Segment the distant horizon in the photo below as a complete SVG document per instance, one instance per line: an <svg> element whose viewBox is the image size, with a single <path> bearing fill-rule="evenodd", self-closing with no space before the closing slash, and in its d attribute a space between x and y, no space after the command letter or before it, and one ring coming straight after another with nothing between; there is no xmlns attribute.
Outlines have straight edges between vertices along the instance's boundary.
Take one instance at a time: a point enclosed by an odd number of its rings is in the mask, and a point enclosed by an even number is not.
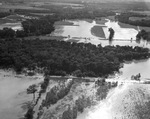
<svg viewBox="0 0 150 119"><path fill-rule="evenodd" d="M104 3L111 2L146 2L150 3L150 0L0 0L0 2L46 2L51 1L55 2L53 1L58 2L106 2Z"/></svg>

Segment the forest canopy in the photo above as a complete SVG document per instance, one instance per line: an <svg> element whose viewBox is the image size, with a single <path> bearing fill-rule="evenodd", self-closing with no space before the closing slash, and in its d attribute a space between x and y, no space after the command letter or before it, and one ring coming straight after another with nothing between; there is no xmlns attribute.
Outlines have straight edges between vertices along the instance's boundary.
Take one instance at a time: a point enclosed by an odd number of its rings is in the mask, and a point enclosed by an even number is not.
<svg viewBox="0 0 150 119"><path fill-rule="evenodd" d="M0 40L0 66L3 68L14 68L17 72L21 72L23 68L28 68L29 70L33 70L37 67L46 69L46 73L50 75L59 75L64 76L69 74L81 77L86 76L95 77L109 74L119 70L120 66L120 63L126 60L140 59L149 57L149 50L146 48L134 47L134 48L130 46L109 46L103 47L100 45L96 46L89 43L88 44L80 43L72 43L63 41L49 40L26 40L9 39L5 40Z"/></svg>

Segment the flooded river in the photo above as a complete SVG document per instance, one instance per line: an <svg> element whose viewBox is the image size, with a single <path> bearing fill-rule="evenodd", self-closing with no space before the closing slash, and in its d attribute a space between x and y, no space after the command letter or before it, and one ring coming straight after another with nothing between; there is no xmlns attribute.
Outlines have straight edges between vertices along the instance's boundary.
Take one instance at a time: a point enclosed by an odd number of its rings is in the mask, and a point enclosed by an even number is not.
<svg viewBox="0 0 150 119"><path fill-rule="evenodd" d="M32 77L25 76L21 75L17 75L11 71L6 71L0 70L0 119L18 119L22 117L26 111L25 105L26 104L31 101L32 101L33 97L33 95L32 94L28 94L27 95L26 90L30 85L34 84L37 84L41 82L43 80L43 76L39 75ZM23 107L24 105L25 107Z"/></svg>
<svg viewBox="0 0 150 119"><path fill-rule="evenodd" d="M87 109L81 114L79 115L77 119L149 119L150 115L149 113L150 107L150 101L149 103L150 95L150 86L148 83L147 85L143 84L125 84L109 91L107 98L97 104L97 106ZM146 41L144 41L136 42L136 36L138 32L138 30L137 29L129 28L121 28L118 23L113 21L107 20L108 21L104 24L98 24L94 21L90 23L91 22L83 21L71 21L77 26L61 26L60 28L55 31L55 35L65 36L69 36L69 38L64 40L77 40L77 42L89 42L96 45L101 44L102 46L111 45L118 45L122 46L126 45L133 46L138 46L150 48L150 44ZM144 60L128 62L125 63L123 68L120 69L120 74L116 75L115 79L116 78L124 80L130 80L130 79L132 75L137 75L139 72L141 75L141 79L144 80L149 80L150 78L150 59L147 60ZM98 26L99 30L103 31L103 32L105 36L103 37L97 37L91 30L94 26ZM113 28L115 32L114 38L111 42L106 39L110 36L108 30L109 28Z"/></svg>
<svg viewBox="0 0 150 119"><path fill-rule="evenodd" d="M109 19L106 19L106 23L102 24L99 24L95 21L89 22L85 20L81 20L67 21L68 22L74 23L74 25L61 25L56 27L56 29L52 35L56 36L60 36L69 37L64 40L68 41L72 41L88 43L88 42L96 45L101 44L102 46L111 45L116 45L125 46L123 45L136 46L146 47L150 48L150 44L148 42L144 41L136 42L136 36L138 32L138 27L137 29L131 28L122 28L118 23L118 22L107 20ZM108 40L109 34L108 28L113 28L115 32L114 39L115 40L110 41ZM97 29L93 30L91 29L95 27L96 25ZM102 36L103 37L98 37L98 36Z"/></svg>
<svg viewBox="0 0 150 119"><path fill-rule="evenodd" d="M83 113L78 116L78 119L149 119L150 115L149 114L149 106L145 104L149 104L150 94L149 95L150 90L150 86L142 84L125 84L114 89L109 92L106 99L98 103L98 105L89 109L85 110ZM150 48L150 44L145 41L141 41L140 43L135 41L135 37L138 31L132 28L121 28L118 23L113 21L107 20L105 24L97 24L96 21L91 22L80 20L75 21L68 21L74 23L74 25L66 26L60 26L52 35L67 36L71 36L64 40L75 40L78 42L89 42L97 45L100 44L103 46L110 45L119 45L123 46L125 45L146 47ZM32 100L32 95L27 95L26 90L30 85L39 83L43 80L42 76L29 77L23 76L18 76L12 72L4 71L0 70L0 119L19 119L26 111L22 108L24 104ZM141 73L142 79L150 79L150 58L149 60L145 60L129 62L125 63L123 68L120 69L120 74L115 77L122 79L130 79L131 76L136 74ZM108 28L112 27L115 31L114 40L110 42L107 40L109 33ZM94 26L98 26L98 30L103 31L104 37L99 37L91 30ZM142 117L138 116L142 114ZM132 42L131 40L132 37Z"/></svg>

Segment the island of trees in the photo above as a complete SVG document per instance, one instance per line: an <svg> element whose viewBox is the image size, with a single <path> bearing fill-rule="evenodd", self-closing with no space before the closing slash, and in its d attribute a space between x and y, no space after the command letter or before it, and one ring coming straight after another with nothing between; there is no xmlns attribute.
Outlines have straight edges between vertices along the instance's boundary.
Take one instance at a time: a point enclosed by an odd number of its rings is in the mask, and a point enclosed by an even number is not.
<svg viewBox="0 0 150 119"><path fill-rule="evenodd" d="M17 72L21 72L24 68L28 68L30 70L34 70L38 67L44 69L48 75L59 75L64 76L69 74L81 77L87 76L94 77L106 75L115 72L113 71L118 71L120 67L120 63L126 60L141 59L150 57L149 56L149 50L146 48L135 47L125 46L109 46L103 47L100 45L96 46L89 43L88 44L80 43L72 43L63 41L49 40L26 40L12 39L9 39L5 40L0 40L0 66L3 68L14 68Z"/></svg>

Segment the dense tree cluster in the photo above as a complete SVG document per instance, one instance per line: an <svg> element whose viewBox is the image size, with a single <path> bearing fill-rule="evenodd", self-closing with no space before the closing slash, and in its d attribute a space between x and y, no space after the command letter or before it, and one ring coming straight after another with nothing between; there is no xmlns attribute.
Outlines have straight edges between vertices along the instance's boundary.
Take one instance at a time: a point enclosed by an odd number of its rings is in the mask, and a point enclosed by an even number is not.
<svg viewBox="0 0 150 119"><path fill-rule="evenodd" d="M147 16L145 15L134 13L128 12L130 13L122 13L122 14L117 16L118 21L124 23L137 26L141 26L150 27L150 20L146 19L143 18ZM130 17L140 17L144 19L141 20L136 20L134 21L130 20Z"/></svg>
<svg viewBox="0 0 150 119"><path fill-rule="evenodd" d="M48 76L44 78L44 81L41 85L41 89L40 93L45 93L47 88L49 84L49 77Z"/></svg>
<svg viewBox="0 0 150 119"><path fill-rule="evenodd" d="M14 38L15 36L15 31L13 29L9 28L3 28L3 30L0 30L0 38Z"/></svg>
<svg viewBox="0 0 150 119"><path fill-rule="evenodd" d="M75 102L75 106L71 109L70 107L65 111L63 112L62 117L61 119L76 119L77 117L78 112L82 113L83 112L85 108L90 107L92 105L92 101L88 96L86 99L86 97L82 95L82 96L78 98Z"/></svg>
<svg viewBox="0 0 150 119"><path fill-rule="evenodd" d="M92 76L90 77L106 75L115 72L113 71L118 71L120 67L120 62L127 60L146 58L149 56L149 50L145 48L126 46L109 46L103 47L100 45L96 46L89 43L88 44L80 43L72 43L63 41L49 40L20 40L11 39L7 40L0 40L0 66L6 68L14 68L17 72L22 71L23 68L28 68L33 70L37 67L41 68L45 68L48 70L46 71L48 75L61 75L63 76L67 74L73 74L80 77L85 76Z"/></svg>
<svg viewBox="0 0 150 119"><path fill-rule="evenodd" d="M37 91L36 86L35 84L32 85L27 88L27 94L33 94L33 102L35 99L35 92Z"/></svg>
<svg viewBox="0 0 150 119"><path fill-rule="evenodd" d="M115 32L112 28L109 28L110 35L109 36L109 40L112 40L114 36Z"/></svg>
<svg viewBox="0 0 150 119"><path fill-rule="evenodd" d="M73 80L69 81L66 85L65 83L60 84L57 86L55 86L47 93L46 98L43 103L43 106L51 106L49 105L54 104L59 100L65 97L69 92L73 84Z"/></svg>
<svg viewBox="0 0 150 119"><path fill-rule="evenodd" d="M136 36L136 39L139 40L142 38L145 40L150 40L150 32L148 32L143 29L141 31L140 30Z"/></svg>
<svg viewBox="0 0 150 119"><path fill-rule="evenodd" d="M31 10L17 9L16 8L15 13L20 14L22 14L30 16L34 16L34 15L30 13L45 13L49 14L47 13L51 14L49 13L54 14L50 16L54 16L56 15L60 16L63 19L83 19L85 18L90 19L94 19L98 17L103 17L115 15L116 14L112 11L107 9L103 9L99 10L99 9L87 6L85 8L81 9L73 9L70 7L63 8L65 7L63 6L57 6L56 8L55 4L53 7L53 5L49 6L50 5L46 6L47 5L43 6L45 8L49 10ZM38 14L37 17L40 17Z"/></svg>
<svg viewBox="0 0 150 119"><path fill-rule="evenodd" d="M34 115L33 107L30 107L24 117L24 119L33 119L33 113Z"/></svg>
<svg viewBox="0 0 150 119"><path fill-rule="evenodd" d="M29 19L25 21L22 22L22 26L24 31L24 35L25 34L28 36L40 35L49 34L53 31L54 31L54 23L60 19L57 19L54 15L53 17L47 16L48 17L43 17L39 19Z"/></svg>
<svg viewBox="0 0 150 119"><path fill-rule="evenodd" d="M3 18L9 16L11 14L8 12L0 12L0 18Z"/></svg>
<svg viewBox="0 0 150 119"><path fill-rule="evenodd" d="M22 24L23 30L18 30L16 31L10 28L4 28L1 30L0 31L0 38L15 38L13 37L22 38L28 36L42 35L49 34L54 31L54 23L57 21L62 20L57 16L45 16L47 17L43 17L38 19L29 19L22 22Z"/></svg>
<svg viewBox="0 0 150 119"><path fill-rule="evenodd" d="M72 110L69 106L68 110L64 111L62 115L62 118L60 119L76 119L77 117L77 111L78 113L77 107L73 107L73 108Z"/></svg>
<svg viewBox="0 0 150 119"><path fill-rule="evenodd" d="M0 38L12 38L14 37L21 38L29 36L35 36L49 34L54 31L54 23L57 21L59 21L67 19L82 19L86 18L90 19L94 19L98 17L104 17L112 15L115 15L114 12L107 10L102 10L100 11L96 9L87 8L80 10L75 10L68 8L64 9L61 7L57 7L57 10L55 6L50 6L53 7L49 10L30 10L16 9L14 12L17 14L31 16L32 19L27 19L21 23L23 28L23 30L18 30L16 31L10 28L5 28L2 30L0 30ZM10 15L9 13L0 13L0 17L2 17ZM39 13L43 13L48 14L45 16L38 15ZM37 13L37 15L37 17L36 14L33 13ZM35 18L33 17L34 15L35 17Z"/></svg>

